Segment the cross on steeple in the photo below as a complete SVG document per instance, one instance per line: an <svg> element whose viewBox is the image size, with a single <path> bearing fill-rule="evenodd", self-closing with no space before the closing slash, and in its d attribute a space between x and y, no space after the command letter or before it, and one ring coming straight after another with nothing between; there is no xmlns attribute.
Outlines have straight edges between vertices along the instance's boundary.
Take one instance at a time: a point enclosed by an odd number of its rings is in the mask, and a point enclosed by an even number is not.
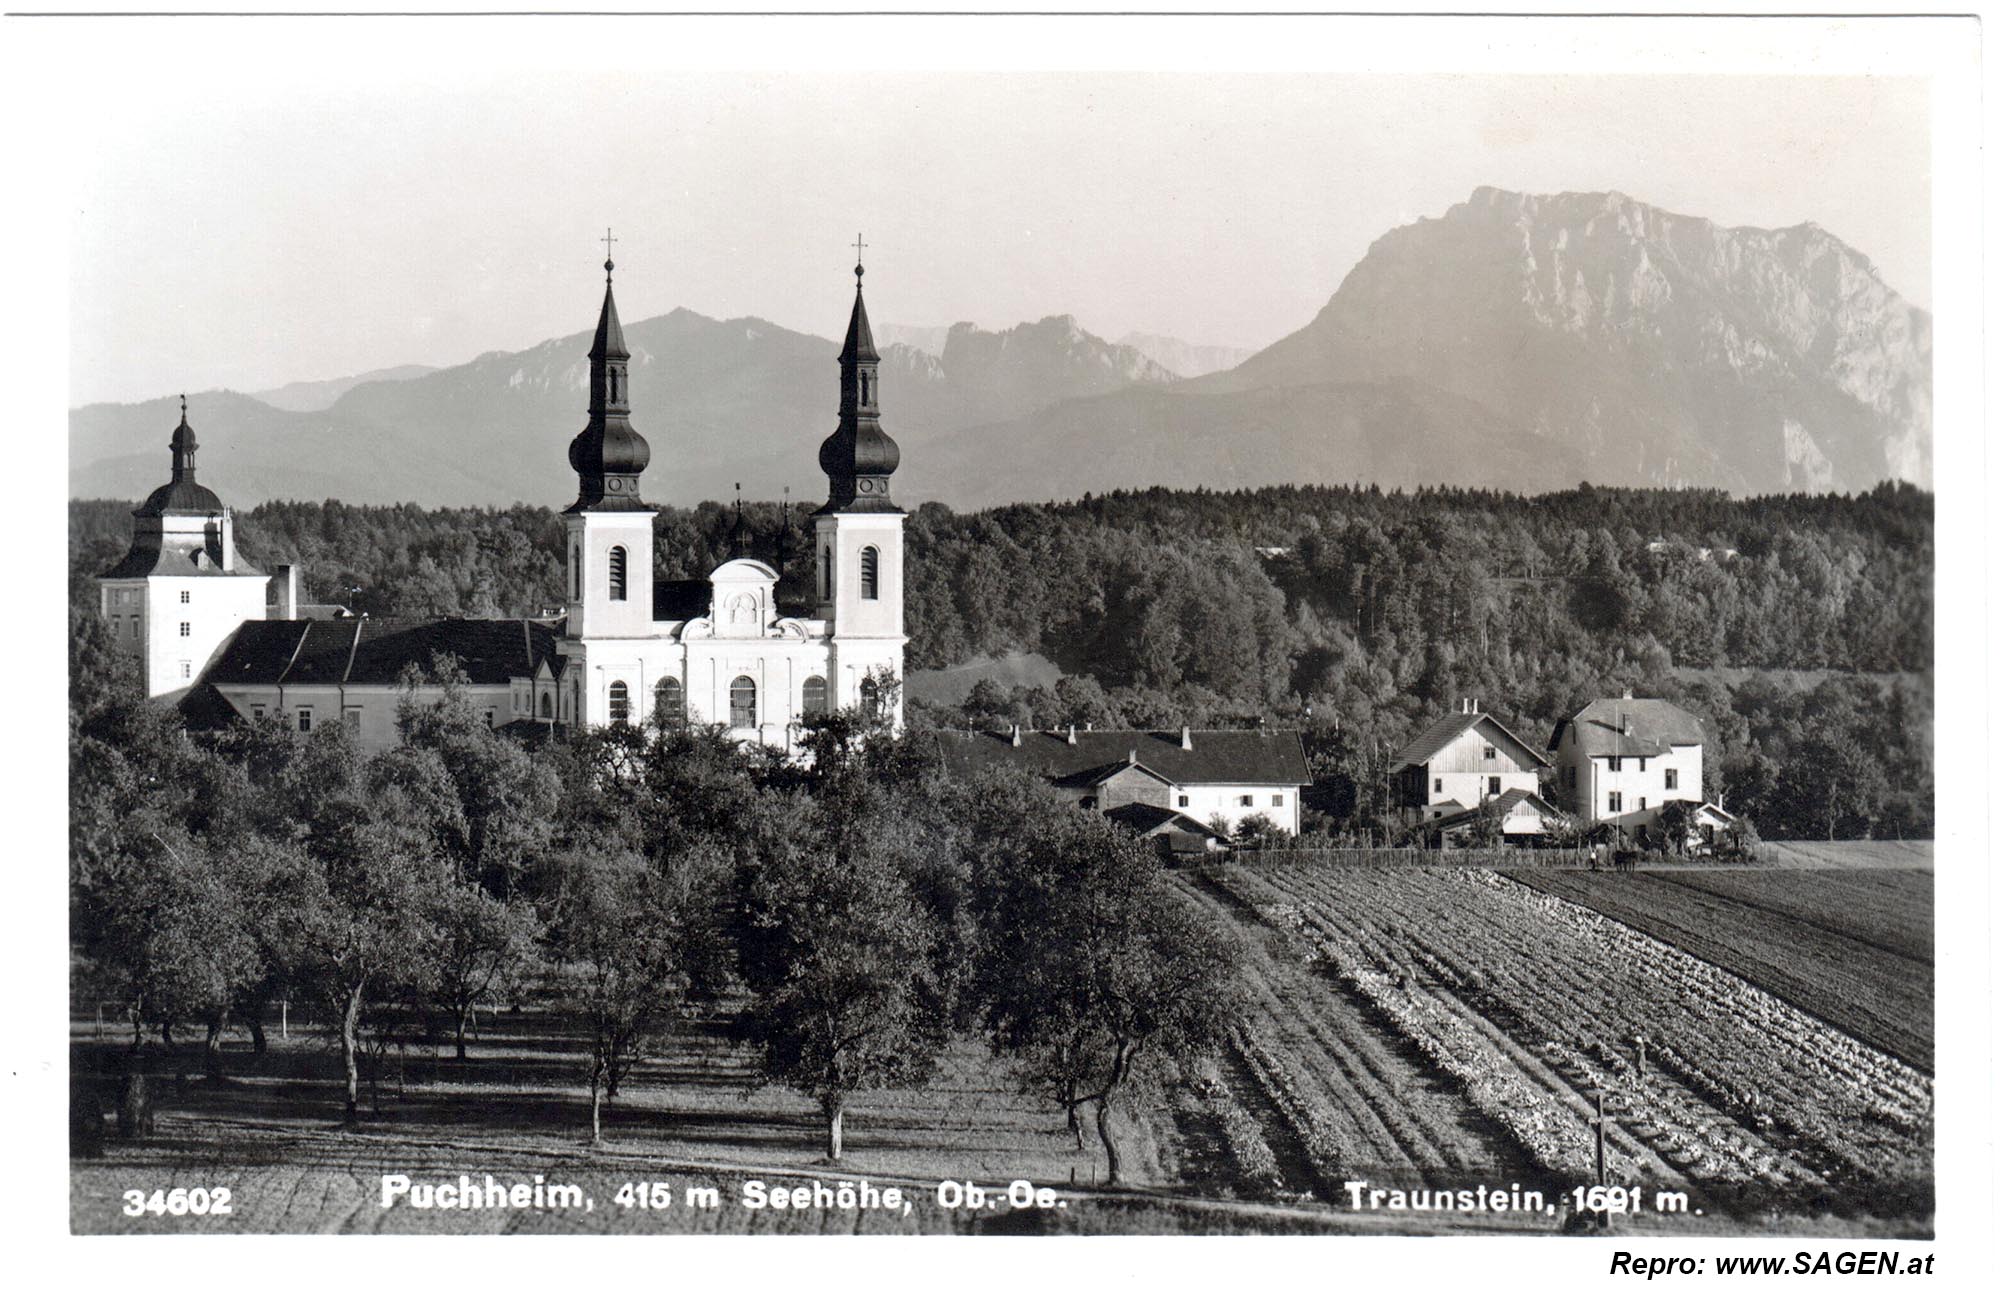
<svg viewBox="0 0 2000 1295"><path fill-rule="evenodd" d="M185 421L187 410L187 402L185 394L183 393L179 396L181 419Z"/></svg>
<svg viewBox="0 0 2000 1295"><path fill-rule="evenodd" d="M857 262L855 270L858 281L864 273L862 262L863 249L867 246L862 240L861 234L857 233L856 245L857 253Z"/></svg>
<svg viewBox="0 0 2000 1295"><path fill-rule="evenodd" d="M603 239L606 244L607 254L604 268L607 274L607 282L614 267L611 244L617 241L612 235L611 228L607 226L606 234Z"/></svg>

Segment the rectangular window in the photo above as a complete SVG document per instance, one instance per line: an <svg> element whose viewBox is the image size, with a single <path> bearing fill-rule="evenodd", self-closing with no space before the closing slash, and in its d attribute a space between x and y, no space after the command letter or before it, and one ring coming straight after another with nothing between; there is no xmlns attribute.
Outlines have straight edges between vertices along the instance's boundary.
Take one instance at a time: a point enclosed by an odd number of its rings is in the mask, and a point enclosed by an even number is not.
<svg viewBox="0 0 2000 1295"><path fill-rule="evenodd" d="M1488 791L1490 795L1498 796L1501 792L1501 778L1498 776L1490 776L1488 780Z"/></svg>
<svg viewBox="0 0 2000 1295"><path fill-rule="evenodd" d="M1648 802L1646 797L1642 796L1638 798L1638 810L1642 811L1646 810L1648 806Z"/></svg>
<svg viewBox="0 0 2000 1295"><path fill-rule="evenodd" d="M361 722L362 708L358 706L345 706L342 711L342 722L351 728L358 730Z"/></svg>
<svg viewBox="0 0 2000 1295"><path fill-rule="evenodd" d="M135 616L131 621L129 627L130 633L130 637L136 640L141 636L141 619Z"/></svg>
<svg viewBox="0 0 2000 1295"><path fill-rule="evenodd" d="M1638 757L1638 771L1643 774L1646 770L1646 757Z"/></svg>
<svg viewBox="0 0 2000 1295"><path fill-rule="evenodd" d="M1246 807L1253 805L1254 801L1253 796L1247 794L1239 796L1239 805Z"/></svg>
<svg viewBox="0 0 2000 1295"><path fill-rule="evenodd" d="M1497 759L1497 752L1495 747L1491 745L1487 745L1483 747L1482 756L1486 761L1491 761Z"/></svg>
<svg viewBox="0 0 2000 1295"><path fill-rule="evenodd" d="M185 605L190 603L190 591L184 590L179 593L179 600L181 604Z"/></svg>
<svg viewBox="0 0 2000 1295"><path fill-rule="evenodd" d="M1178 807L1185 808L1190 805L1190 797L1186 794L1180 794L1177 798Z"/></svg>
<svg viewBox="0 0 2000 1295"><path fill-rule="evenodd" d="M1441 778L1435 778L1433 781L1433 793L1441 793L1443 789L1443 783Z"/></svg>
<svg viewBox="0 0 2000 1295"><path fill-rule="evenodd" d="M313 715L311 708L300 708L296 714L297 730L301 733L311 732Z"/></svg>
<svg viewBox="0 0 2000 1295"><path fill-rule="evenodd" d="M183 638L187 638L191 636L191 623L187 622L179 622L179 636Z"/></svg>
<svg viewBox="0 0 2000 1295"><path fill-rule="evenodd" d="M1613 756L1607 759L1607 767L1609 772L1617 773L1622 771L1622 757Z"/></svg>
<svg viewBox="0 0 2000 1295"><path fill-rule="evenodd" d="M185 660L180 662L180 677L184 680L191 679L191 662Z"/></svg>
<svg viewBox="0 0 2000 1295"><path fill-rule="evenodd" d="M1272 807L1282 807L1284 804L1284 796L1281 794L1273 794L1271 800Z"/></svg>
<svg viewBox="0 0 2000 1295"><path fill-rule="evenodd" d="M1664 771L1664 785L1667 790L1677 790L1679 785L1678 778L1680 770L1670 767Z"/></svg>
<svg viewBox="0 0 2000 1295"><path fill-rule="evenodd" d="M260 722L265 718L266 710L265 706L253 706L251 715L253 722Z"/></svg>
<svg viewBox="0 0 2000 1295"><path fill-rule="evenodd" d="M1614 814L1622 812L1622 793L1613 790L1607 794L1607 811Z"/></svg>
<svg viewBox="0 0 2000 1295"><path fill-rule="evenodd" d="M484 711L484 717L486 725L490 729L496 727L496 711L493 709L488 709Z"/></svg>

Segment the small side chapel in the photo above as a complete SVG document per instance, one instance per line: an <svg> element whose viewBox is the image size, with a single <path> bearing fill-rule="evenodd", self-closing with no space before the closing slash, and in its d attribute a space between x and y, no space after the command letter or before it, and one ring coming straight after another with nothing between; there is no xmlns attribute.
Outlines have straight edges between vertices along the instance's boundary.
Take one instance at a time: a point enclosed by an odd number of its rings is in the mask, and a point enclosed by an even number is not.
<svg viewBox="0 0 2000 1295"><path fill-rule="evenodd" d="M901 452L880 424L879 366L856 264L856 295L841 353L838 424L817 449L829 496L813 516L813 605L780 607L778 567L745 552L743 544L705 580L659 580L654 574L654 509L642 497L641 480L652 450L631 422L630 362L606 259L606 288L590 353L589 422L568 445L578 493L566 511L565 606L560 618L419 621L370 617L325 619L299 613L295 572L271 579L234 557L227 511L211 490L193 488L193 435L184 418L174 437L174 480L138 511L132 553L103 577L103 610L120 642L147 658L147 693L179 702L192 721L278 718L304 732L325 721L352 724L365 748L393 745L402 669L447 652L466 670L473 705L497 728L643 723L659 712L725 726L738 739L796 751L806 716L844 707L883 708L899 730L904 649L902 513L889 489ZM206 600L200 635L171 625L175 594L194 576L202 587L224 573L249 596ZM192 535L188 572L162 573L181 556L162 553L161 517ZM161 641L180 647L186 660L154 663Z"/></svg>

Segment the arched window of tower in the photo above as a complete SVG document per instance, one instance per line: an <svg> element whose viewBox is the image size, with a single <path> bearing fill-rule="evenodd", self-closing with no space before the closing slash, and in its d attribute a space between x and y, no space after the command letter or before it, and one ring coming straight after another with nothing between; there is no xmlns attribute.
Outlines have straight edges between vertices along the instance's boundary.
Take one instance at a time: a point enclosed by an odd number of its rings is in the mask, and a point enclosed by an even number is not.
<svg viewBox="0 0 2000 1295"><path fill-rule="evenodd" d="M822 549L821 562L822 584L822 597L829 600L833 597L833 554L831 548L827 547Z"/></svg>
<svg viewBox="0 0 2000 1295"><path fill-rule="evenodd" d="M572 598L579 601L582 596L582 566L580 546L573 545L571 557L571 570Z"/></svg>
<svg viewBox="0 0 2000 1295"><path fill-rule="evenodd" d="M756 726L757 696L757 686L755 681L747 675L738 675L732 683L729 691L730 725L734 728L752 728Z"/></svg>
<svg viewBox="0 0 2000 1295"><path fill-rule="evenodd" d="M879 551L873 546L863 547L860 556L860 597L865 600L876 600L879 596Z"/></svg>
<svg viewBox="0 0 2000 1295"><path fill-rule="evenodd" d="M613 546L609 552L609 569L610 597L612 601L626 601L626 550L621 546Z"/></svg>
<svg viewBox="0 0 2000 1295"><path fill-rule="evenodd" d="M861 707L864 717L872 721L879 718L881 706L880 686L873 676L863 677L859 687Z"/></svg>
<svg viewBox="0 0 2000 1295"><path fill-rule="evenodd" d="M804 715L813 716L825 714L828 709L828 699L827 682L825 678L817 675L808 678L803 684L802 711Z"/></svg>
<svg viewBox="0 0 2000 1295"><path fill-rule="evenodd" d="M629 722L630 715L629 692L627 685L622 681L613 681L609 687L609 718L613 724L625 724Z"/></svg>

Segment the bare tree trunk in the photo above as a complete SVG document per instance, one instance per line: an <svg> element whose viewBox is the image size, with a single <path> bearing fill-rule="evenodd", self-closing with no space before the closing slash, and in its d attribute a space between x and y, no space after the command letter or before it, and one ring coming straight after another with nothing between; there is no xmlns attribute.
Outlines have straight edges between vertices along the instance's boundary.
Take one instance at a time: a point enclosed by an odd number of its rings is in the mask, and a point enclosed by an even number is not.
<svg viewBox="0 0 2000 1295"><path fill-rule="evenodd" d="M839 1161L842 1155L844 1101L841 1095L835 1093L822 1101L827 1121L826 1147L828 1160Z"/></svg>
<svg viewBox="0 0 2000 1295"><path fill-rule="evenodd" d="M593 1064L590 1077L591 1109L591 1140L593 1145L602 1145L601 1129L601 1108L602 1104L601 1065Z"/></svg>
<svg viewBox="0 0 2000 1295"><path fill-rule="evenodd" d="M1074 1140L1075 1148L1079 1151L1084 1150L1085 1142L1083 1127L1078 1108L1079 1104L1072 1100L1066 1103L1067 1128Z"/></svg>
<svg viewBox="0 0 2000 1295"><path fill-rule="evenodd" d="M467 1060L466 1038L470 1006L467 1004L460 1007L457 1018L455 1040L457 1060L463 1061Z"/></svg>
<svg viewBox="0 0 2000 1295"><path fill-rule="evenodd" d="M222 1035L228 1024L229 1011L226 1006L218 1010L208 1023L204 1045L204 1073L208 1079L221 1079L220 1053Z"/></svg>
<svg viewBox="0 0 2000 1295"><path fill-rule="evenodd" d="M1107 1170L1106 1185L1116 1185L1120 1182L1121 1164L1117 1147L1110 1130L1109 1119L1110 1102L1108 1094L1098 1100L1096 1123L1100 1139L1106 1155Z"/></svg>
<svg viewBox="0 0 2000 1295"><path fill-rule="evenodd" d="M363 987L359 982L350 988L343 1016L341 1039L346 1082L345 1119L349 1125L358 1121L359 1070L358 1063L358 1030L362 1000Z"/></svg>
<svg viewBox="0 0 2000 1295"><path fill-rule="evenodd" d="M248 1025L253 1045L253 1055L261 1057L267 1053L268 1043L261 1018L264 1004L256 1004L248 1017Z"/></svg>

